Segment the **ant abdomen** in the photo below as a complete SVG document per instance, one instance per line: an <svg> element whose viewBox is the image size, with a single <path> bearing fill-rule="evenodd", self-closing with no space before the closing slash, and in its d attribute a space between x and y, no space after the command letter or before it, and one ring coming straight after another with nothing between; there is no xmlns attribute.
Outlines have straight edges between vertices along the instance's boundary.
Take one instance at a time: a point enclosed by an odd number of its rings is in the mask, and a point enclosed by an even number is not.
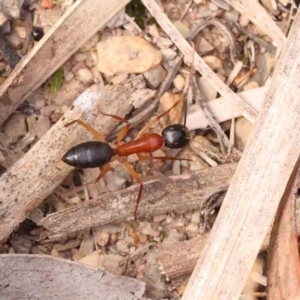
<svg viewBox="0 0 300 300"><path fill-rule="evenodd" d="M72 148L63 156L62 160L67 164L74 167L83 168L93 168L100 167L107 163L111 161L111 159L114 154L113 149L106 143L98 141L89 141L91 142L86 142L78 145Z"/></svg>

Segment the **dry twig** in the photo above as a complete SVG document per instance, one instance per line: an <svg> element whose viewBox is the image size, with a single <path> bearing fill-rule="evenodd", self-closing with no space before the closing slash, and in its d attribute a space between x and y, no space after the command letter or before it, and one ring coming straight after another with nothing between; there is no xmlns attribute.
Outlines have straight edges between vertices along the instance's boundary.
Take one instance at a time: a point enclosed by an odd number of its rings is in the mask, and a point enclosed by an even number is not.
<svg viewBox="0 0 300 300"><path fill-rule="evenodd" d="M181 213L198 208L213 195L220 192L225 191L233 174L236 167L235 163L212 168L200 171L196 174L183 176L175 176L159 180L154 180L144 183L144 189L138 212L138 217L145 217L167 212L172 210ZM136 185L121 191L102 196L83 205L78 205L47 216L42 221L42 225L53 233L60 233L67 234L95 226L110 223L118 223L133 217L138 186Z"/></svg>
<svg viewBox="0 0 300 300"><path fill-rule="evenodd" d="M182 300L191 299L238 299L240 295L267 231L274 219L279 203L298 158L300 149L300 127L299 123L300 111L300 104L298 97L300 90L300 80L298 74L300 59L298 54L300 50L300 12L299 9L285 50L276 68L271 88L249 140L225 198L217 219L215 223L207 244L199 260L183 296Z"/></svg>

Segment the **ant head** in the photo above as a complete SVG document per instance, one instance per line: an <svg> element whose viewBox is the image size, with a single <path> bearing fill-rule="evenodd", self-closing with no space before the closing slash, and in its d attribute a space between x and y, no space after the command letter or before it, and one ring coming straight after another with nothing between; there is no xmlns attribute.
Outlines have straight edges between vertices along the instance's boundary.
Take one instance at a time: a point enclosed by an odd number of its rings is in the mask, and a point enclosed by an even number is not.
<svg viewBox="0 0 300 300"><path fill-rule="evenodd" d="M190 140L189 133L188 129L184 125L180 124L174 124L169 126L168 126L162 131L162 135L164 138L166 147L173 149L183 148L184 146L188 145Z"/></svg>

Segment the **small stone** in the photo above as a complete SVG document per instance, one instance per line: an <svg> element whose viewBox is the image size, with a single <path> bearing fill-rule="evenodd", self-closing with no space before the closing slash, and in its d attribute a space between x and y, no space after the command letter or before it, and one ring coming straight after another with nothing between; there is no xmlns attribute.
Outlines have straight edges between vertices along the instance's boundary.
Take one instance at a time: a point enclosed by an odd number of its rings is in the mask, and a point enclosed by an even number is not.
<svg viewBox="0 0 300 300"><path fill-rule="evenodd" d="M194 3L196 4L200 4L204 1L202 0L194 0Z"/></svg>
<svg viewBox="0 0 300 300"><path fill-rule="evenodd" d="M149 35L153 36L151 37L159 38L160 36L158 29L156 25L149 25L148 30Z"/></svg>
<svg viewBox="0 0 300 300"><path fill-rule="evenodd" d="M102 247L107 245L107 244L109 240L109 234L105 232L97 232L94 237L97 244Z"/></svg>
<svg viewBox="0 0 300 300"><path fill-rule="evenodd" d="M19 113L13 113L5 123L3 126L3 131L11 138L12 142L13 143L17 142L21 136L22 137L25 136L27 133L27 128L25 120L25 116Z"/></svg>
<svg viewBox="0 0 300 300"><path fill-rule="evenodd" d="M180 22L179 20L174 22L174 25L181 34L185 39L189 36L190 29L181 21Z"/></svg>
<svg viewBox="0 0 300 300"><path fill-rule="evenodd" d="M54 247L58 252L65 251L69 250L73 248L77 248L80 244L80 241L78 240L71 240L64 244L58 243L57 243L53 245L53 249Z"/></svg>
<svg viewBox="0 0 300 300"><path fill-rule="evenodd" d="M219 70L223 68L222 62L218 57L210 55L211 56L207 56L203 57L203 59L208 66L213 70Z"/></svg>
<svg viewBox="0 0 300 300"><path fill-rule="evenodd" d="M243 27L247 27L250 22L250 21L246 15L247 14L242 14L239 19L239 24Z"/></svg>
<svg viewBox="0 0 300 300"><path fill-rule="evenodd" d="M64 199L67 203L71 205L78 204L82 201L81 200L79 197L73 197L71 198L66 198Z"/></svg>
<svg viewBox="0 0 300 300"><path fill-rule="evenodd" d="M167 71L160 65L157 66L148 71L143 74L144 78L145 78L152 88L157 88L165 79L167 75Z"/></svg>
<svg viewBox="0 0 300 300"><path fill-rule="evenodd" d="M226 11L224 16L226 17L224 18L231 22L238 22L239 18L239 13L235 10L229 10L231 11Z"/></svg>
<svg viewBox="0 0 300 300"><path fill-rule="evenodd" d="M37 207L33 209L33 210L27 218L31 220L38 225L41 225L41 220L43 219L44 215L43 211L39 208Z"/></svg>
<svg viewBox="0 0 300 300"><path fill-rule="evenodd" d="M185 80L183 76L182 75L178 75L174 78L173 83L175 87L178 91L182 91L184 88L185 84Z"/></svg>
<svg viewBox="0 0 300 300"><path fill-rule="evenodd" d="M11 247L9 247L8 254L15 254L15 250Z"/></svg>
<svg viewBox="0 0 300 300"><path fill-rule="evenodd" d="M167 215L165 214L158 214L160 215L155 215L153 218L153 222L156 223L160 223L166 219Z"/></svg>
<svg viewBox="0 0 300 300"><path fill-rule="evenodd" d="M205 77L200 77L198 81L199 85L199 88L202 94L206 101L210 101L211 100L216 99L217 95L217 91L212 87L210 83Z"/></svg>
<svg viewBox="0 0 300 300"><path fill-rule="evenodd" d="M124 263L124 257L117 255L116 255L113 254L103 255L102 266L106 271L111 273L115 275L122 275L123 271L123 268L121 267L120 266L123 261Z"/></svg>
<svg viewBox="0 0 300 300"><path fill-rule="evenodd" d="M219 7L213 3L209 3L209 5L208 5L210 10L213 11L218 11L219 9Z"/></svg>
<svg viewBox="0 0 300 300"><path fill-rule="evenodd" d="M88 236L90 237L85 237L81 243L79 250L83 257L84 256L92 254L95 249L95 247L94 240L92 236Z"/></svg>
<svg viewBox="0 0 300 300"><path fill-rule="evenodd" d="M80 49L82 52L86 52L91 50L91 48L95 47L98 42L100 38L99 33L97 33L89 39Z"/></svg>
<svg viewBox="0 0 300 300"><path fill-rule="evenodd" d="M106 176L106 184L109 191L116 191L126 187L125 186L127 179L123 176L122 175L117 173L118 172L108 172Z"/></svg>
<svg viewBox="0 0 300 300"><path fill-rule="evenodd" d="M162 245L163 248L167 248L171 247L176 243L182 241L183 241L187 238L186 237L184 233L181 233L174 229L171 229L169 232L168 236L163 240Z"/></svg>
<svg viewBox="0 0 300 300"><path fill-rule="evenodd" d="M17 34L21 39L25 39L27 35L26 30L24 27L15 27L15 30Z"/></svg>
<svg viewBox="0 0 300 300"><path fill-rule="evenodd" d="M198 229L198 224L192 223L190 223L186 228L186 232L189 238L192 238L196 236Z"/></svg>
<svg viewBox="0 0 300 300"><path fill-rule="evenodd" d="M74 60L78 62L82 62L87 59L87 55L82 53L77 53L76 55L75 53Z"/></svg>
<svg viewBox="0 0 300 300"><path fill-rule="evenodd" d="M129 36L116 36L100 42L97 44L98 62L97 67L99 71L108 75L113 75L119 73L143 73L150 70L161 63L162 57L161 53L148 42L144 39L136 36Z"/></svg>
<svg viewBox="0 0 300 300"><path fill-rule="evenodd" d="M49 118L46 117L42 115L39 115L34 125L33 129L35 133L38 138L39 139L43 137L48 131L51 127L51 123L49 119Z"/></svg>
<svg viewBox="0 0 300 300"><path fill-rule="evenodd" d="M91 83L93 80L93 76L92 72L88 69L87 68L83 68L78 71L78 77L81 82L86 83L84 84Z"/></svg>
<svg viewBox="0 0 300 300"><path fill-rule="evenodd" d="M215 49L214 48L205 38L201 37L201 38L197 45L197 49L201 55L207 54L208 53Z"/></svg>
<svg viewBox="0 0 300 300"><path fill-rule="evenodd" d="M172 171L174 175L180 175L181 173L181 167L180 169L181 164L180 161L174 161L172 165Z"/></svg>
<svg viewBox="0 0 300 300"><path fill-rule="evenodd" d="M116 243L116 248L118 252L124 253L126 253L124 254L129 253L129 249L128 244L123 240L121 240Z"/></svg>
<svg viewBox="0 0 300 300"><path fill-rule="evenodd" d="M156 231L152 228L150 223L144 223L142 227L141 233L145 235L146 235L154 237L158 237L160 234L160 232Z"/></svg>
<svg viewBox="0 0 300 300"><path fill-rule="evenodd" d="M191 220L192 223L199 224L200 222L200 212L199 210L195 210L192 215Z"/></svg>
<svg viewBox="0 0 300 300"><path fill-rule="evenodd" d="M50 255L54 257L60 257L59 254L59 253L54 247L51 251Z"/></svg>
<svg viewBox="0 0 300 300"><path fill-rule="evenodd" d="M180 228L185 226L186 224L183 218L181 217L180 217L174 221L172 225L174 228Z"/></svg>
<svg viewBox="0 0 300 300"><path fill-rule="evenodd" d="M20 50L22 46L23 41L22 40L17 34L18 33L13 33L11 34L6 37L8 41L13 48L17 50Z"/></svg>
<svg viewBox="0 0 300 300"><path fill-rule="evenodd" d="M109 242L110 244L114 244L118 241L118 237L116 233L115 235L114 233L110 235Z"/></svg>
<svg viewBox="0 0 300 300"><path fill-rule="evenodd" d="M254 89L259 88L259 84L255 81L252 81L248 83L244 86L243 90L246 91Z"/></svg>
<svg viewBox="0 0 300 300"><path fill-rule="evenodd" d="M168 215L165 221L166 224L170 224L174 221L173 220L172 216Z"/></svg>
<svg viewBox="0 0 300 300"><path fill-rule="evenodd" d="M117 85L123 83L128 80L129 77L128 74L120 74L122 75L117 75L110 79L110 82L115 85Z"/></svg>
<svg viewBox="0 0 300 300"><path fill-rule="evenodd" d="M162 49L161 51L164 59L165 61L169 61L174 59L177 55L176 51L175 51L171 49Z"/></svg>
<svg viewBox="0 0 300 300"><path fill-rule="evenodd" d="M107 225L103 225L96 227L97 232L98 231L101 231L106 233L113 234L118 233L122 231L124 227L119 225L111 224L105 224Z"/></svg>
<svg viewBox="0 0 300 300"><path fill-rule="evenodd" d="M100 250L96 250L91 254L84 257L78 260L78 261L82 263L93 267L100 268L102 264L103 259L102 252Z"/></svg>
<svg viewBox="0 0 300 300"><path fill-rule="evenodd" d="M139 233L139 241L141 244L145 244L148 240L148 239L147 235L145 235L141 233L140 235Z"/></svg>
<svg viewBox="0 0 300 300"><path fill-rule="evenodd" d="M181 94L175 94L167 92L166 91L160 99L160 102L164 111L166 111L172 107L176 102L180 101L180 103L169 112L170 120L171 124L179 123L181 119L182 115L183 103L184 102L183 100L184 96Z"/></svg>
<svg viewBox="0 0 300 300"><path fill-rule="evenodd" d="M75 76L74 73L70 72L64 75L64 80L67 82L71 81L74 77Z"/></svg>

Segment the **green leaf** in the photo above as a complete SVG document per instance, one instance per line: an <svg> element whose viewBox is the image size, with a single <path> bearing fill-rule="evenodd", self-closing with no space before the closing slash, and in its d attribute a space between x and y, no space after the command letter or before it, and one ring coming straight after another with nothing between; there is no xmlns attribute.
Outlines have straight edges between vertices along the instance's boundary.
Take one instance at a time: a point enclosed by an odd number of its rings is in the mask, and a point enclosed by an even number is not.
<svg viewBox="0 0 300 300"><path fill-rule="evenodd" d="M62 85L64 74L63 69L58 69L52 76L50 80L50 93L53 94L57 92Z"/></svg>

